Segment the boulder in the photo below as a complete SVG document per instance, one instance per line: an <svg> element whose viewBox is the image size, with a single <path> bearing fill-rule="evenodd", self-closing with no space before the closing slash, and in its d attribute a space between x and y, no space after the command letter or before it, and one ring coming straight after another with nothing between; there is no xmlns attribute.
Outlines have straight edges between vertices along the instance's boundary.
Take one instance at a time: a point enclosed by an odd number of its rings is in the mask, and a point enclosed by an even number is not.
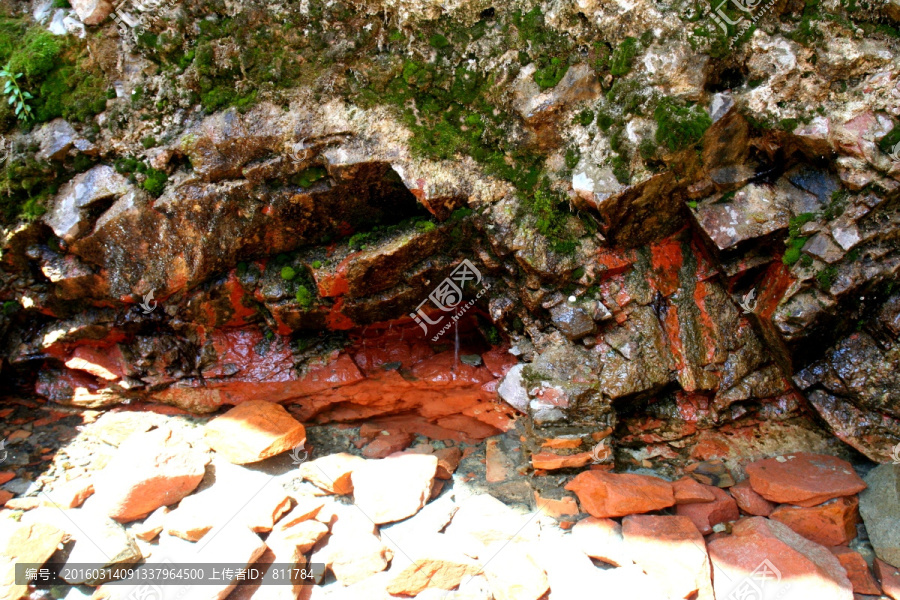
<svg viewBox="0 0 900 600"><path fill-rule="evenodd" d="M725 491L715 486L706 486L707 491L714 495L715 499L711 502L686 504L676 506L676 515L688 517L701 533L705 536L713 532L713 526L722 523L737 520L740 516L737 504L733 498Z"/></svg>
<svg viewBox="0 0 900 600"><path fill-rule="evenodd" d="M159 429L133 435L119 447L115 455L103 470L95 476L95 495L91 503L101 507L112 518L123 523L142 518L162 506L175 504L194 490L203 478L209 455L196 450L169 430Z"/></svg>
<svg viewBox="0 0 900 600"><path fill-rule="evenodd" d="M778 503L787 503L807 507L815 506L833 498L853 495L865 489L866 484L855 472L849 463L836 457L827 455L800 452L761 460L748 464L746 470L752 489L768 500Z"/></svg>
<svg viewBox="0 0 900 600"><path fill-rule="evenodd" d="M856 497L840 497L814 507L799 507L787 505L778 506L769 516L769 518L783 523L804 537L824 546L836 546L849 544L857 535L856 526L860 519L858 510L859 502Z"/></svg>
<svg viewBox="0 0 900 600"><path fill-rule="evenodd" d="M366 464L366 459L344 452L332 454L301 464L297 471L299 476L315 485L319 488L331 494L345 495L353 493L353 486L351 476L354 470Z"/></svg>
<svg viewBox="0 0 900 600"><path fill-rule="evenodd" d="M354 501L365 514L377 524L381 524L404 519L413 515L424 506L430 497L432 482L435 477L437 466L437 459L434 455L411 454L396 454L380 460L367 461L352 472L351 477L353 488Z"/></svg>
<svg viewBox="0 0 900 600"><path fill-rule="evenodd" d="M663 509L675 504L674 491L671 483L655 477L632 474L618 474L592 470L581 473L566 485L565 489L575 492L584 510L595 517L602 518L623 516Z"/></svg>
<svg viewBox="0 0 900 600"><path fill-rule="evenodd" d="M876 554L880 559L896 567L900 567L900 464L881 464L871 471L865 479L869 487L860 494L859 509Z"/></svg>
<svg viewBox="0 0 900 600"><path fill-rule="evenodd" d="M710 560L703 537L688 518L680 516L631 515L623 520L622 531L626 548L636 563L650 576L660 582L670 598L694 598L698 600L715 600L711 579Z"/></svg>
<svg viewBox="0 0 900 600"><path fill-rule="evenodd" d="M735 524L732 535L720 537L709 542L708 548L713 567L714 590L717 598L742 597L753 594L766 599L803 600L810 598L834 600L853 600L852 586L837 558L825 548L795 533L784 524L761 517L748 517Z"/></svg>
<svg viewBox="0 0 900 600"><path fill-rule="evenodd" d="M257 462L297 447L302 447L306 440L305 428L284 409L281 405L265 401L249 401L241 404L209 422L205 427L204 438L211 447L234 464L244 464Z"/></svg>

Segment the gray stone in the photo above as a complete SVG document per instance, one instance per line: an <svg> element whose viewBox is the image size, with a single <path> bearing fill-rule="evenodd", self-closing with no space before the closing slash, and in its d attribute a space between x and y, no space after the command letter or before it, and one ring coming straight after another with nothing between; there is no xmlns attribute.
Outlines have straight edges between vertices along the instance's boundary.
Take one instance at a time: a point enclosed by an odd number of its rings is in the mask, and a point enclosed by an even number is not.
<svg viewBox="0 0 900 600"><path fill-rule="evenodd" d="M508 372L498 388L498 393L503 400L521 412L526 412L528 407L528 397L523 380L522 373L525 365L520 363L512 367Z"/></svg>
<svg viewBox="0 0 900 600"><path fill-rule="evenodd" d="M830 264L839 261L843 256L843 251L834 242L829 235L820 232L813 236L803 247L803 251L824 261Z"/></svg>
<svg viewBox="0 0 900 600"><path fill-rule="evenodd" d="M596 326L591 314L586 308L578 304L572 303L567 301L553 307L550 311L552 322L565 336L574 341L579 339L587 335L593 334L596 330Z"/></svg>
<svg viewBox="0 0 900 600"><path fill-rule="evenodd" d="M91 224L88 211L100 201L123 196L134 189L125 177L115 172L111 166L100 165L74 178L63 186L56 198L50 211L44 220L54 231L56 235L69 242L88 232Z"/></svg>
<svg viewBox="0 0 900 600"><path fill-rule="evenodd" d="M63 160L66 154L73 145L77 134L74 128L64 119L59 118L52 121L40 129L35 136L40 144L40 149L36 155L38 160ZM66 34L60 18L59 27L63 28L61 32L56 35ZM58 17L60 11L56 11ZM56 16L53 21L56 23Z"/></svg>
<svg viewBox="0 0 900 600"><path fill-rule="evenodd" d="M869 488L860 493L860 511L876 555L882 560L900 569L900 464L881 464L870 472L864 479Z"/></svg>

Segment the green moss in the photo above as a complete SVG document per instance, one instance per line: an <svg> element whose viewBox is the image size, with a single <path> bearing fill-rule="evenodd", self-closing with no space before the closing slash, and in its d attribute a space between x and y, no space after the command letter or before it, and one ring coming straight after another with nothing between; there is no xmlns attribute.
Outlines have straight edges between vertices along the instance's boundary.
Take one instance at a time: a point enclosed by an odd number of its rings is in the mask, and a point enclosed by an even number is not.
<svg viewBox="0 0 900 600"><path fill-rule="evenodd" d="M894 154L894 149L900 142L900 127L895 127L878 142L879 149L886 154Z"/></svg>
<svg viewBox="0 0 900 600"><path fill-rule="evenodd" d="M145 173L146 177L141 186L153 197L159 197L162 193L168 180L168 175L163 171L150 168Z"/></svg>
<svg viewBox="0 0 900 600"><path fill-rule="evenodd" d="M564 159L566 166L570 170L575 168L578 164L580 160L580 151L576 148L567 148Z"/></svg>
<svg viewBox="0 0 900 600"><path fill-rule="evenodd" d="M32 84L42 79L56 66L56 62L63 49L59 38L41 27L31 27L27 32L16 48L12 51L7 63L9 70L14 73L23 73L27 79Z"/></svg>
<svg viewBox="0 0 900 600"><path fill-rule="evenodd" d="M291 266L285 266L281 269L280 274L281 278L286 281L290 281L294 279L297 273Z"/></svg>
<svg viewBox="0 0 900 600"><path fill-rule="evenodd" d="M616 48L612 55L610 62L610 73L614 76L622 76L628 74L631 70L634 59L638 51L638 40L633 37L628 37Z"/></svg>
<svg viewBox="0 0 900 600"><path fill-rule="evenodd" d="M837 267L834 265L830 265L820 270L816 275L816 279L821 287L826 290L830 289L836 279L838 274Z"/></svg>
<svg viewBox="0 0 900 600"><path fill-rule="evenodd" d="M631 173L627 161L622 156L617 154L611 158L611 163L614 175L619 183L623 185L629 185L631 182Z"/></svg>
<svg viewBox="0 0 900 600"><path fill-rule="evenodd" d="M415 224L415 228L420 232L426 233L432 231L436 229L436 224L428 219L424 221L420 221Z"/></svg>
<svg viewBox="0 0 900 600"><path fill-rule="evenodd" d="M311 263L312 268L316 269L320 269L322 266L322 262L318 260L316 260Z"/></svg>
<svg viewBox="0 0 900 600"><path fill-rule="evenodd" d="M148 136L141 139L141 145L146 149L152 148L158 145L157 140L152 136Z"/></svg>
<svg viewBox="0 0 900 600"><path fill-rule="evenodd" d="M327 175L327 170L323 167L311 167L294 175L291 179L292 183L303 188L307 188Z"/></svg>
<svg viewBox="0 0 900 600"><path fill-rule="evenodd" d="M574 121L577 124L586 127L593 123L595 117L595 113L592 110L586 109L580 112L575 116Z"/></svg>
<svg viewBox="0 0 900 600"><path fill-rule="evenodd" d="M542 91L556 86L566 73L569 67L568 63L557 57L552 57L542 66L534 72L533 78Z"/></svg>
<svg viewBox="0 0 900 600"><path fill-rule="evenodd" d="M696 106L687 107L680 104L672 98L663 98L654 111L654 118L657 124L656 141L674 152L696 144L713 122L706 111Z"/></svg>
<svg viewBox="0 0 900 600"><path fill-rule="evenodd" d="M313 294L307 286L302 285L298 287L295 297L298 303L302 308L307 309L311 306L314 298Z"/></svg>

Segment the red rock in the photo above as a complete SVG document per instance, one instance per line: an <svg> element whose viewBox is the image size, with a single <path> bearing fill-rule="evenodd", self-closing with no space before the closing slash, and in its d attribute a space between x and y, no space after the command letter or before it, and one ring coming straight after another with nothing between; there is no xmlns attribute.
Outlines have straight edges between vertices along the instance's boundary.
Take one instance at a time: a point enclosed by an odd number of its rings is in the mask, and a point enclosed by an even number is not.
<svg viewBox="0 0 900 600"><path fill-rule="evenodd" d="M622 532L627 552L646 574L657 580L668 593L669 598L694 598L698 600L714 600L709 557L703 537L688 518L680 516L631 515L623 519Z"/></svg>
<svg viewBox="0 0 900 600"><path fill-rule="evenodd" d="M577 522L572 529L572 538L580 549L588 556L618 567L629 565L633 562L625 545L620 524L610 519L600 519L593 517L588 517Z"/></svg>
<svg viewBox="0 0 900 600"><path fill-rule="evenodd" d="M104 509L111 518L123 523L141 518L162 506L175 504L195 489L204 476L208 455L195 450L187 443L177 439L170 430L158 429L149 432L132 435L120 447L110 462L94 477L95 497L93 502Z"/></svg>
<svg viewBox="0 0 900 600"><path fill-rule="evenodd" d="M714 525L739 519L740 515L736 502L728 493L715 486L706 486L707 490L711 492L716 499L712 502L677 505L675 514L689 518L701 533L705 535L712 533Z"/></svg>
<svg viewBox="0 0 900 600"><path fill-rule="evenodd" d="M77 346L65 363L67 368L84 371L100 379L108 381L114 381L127 376L126 367L126 362L118 345L102 349L88 346Z"/></svg>
<svg viewBox="0 0 900 600"><path fill-rule="evenodd" d="M132 524L129 528L129 532L136 537L144 541L151 541L157 537L163 530L166 516L170 511L169 507L163 506L158 509L140 523Z"/></svg>
<svg viewBox="0 0 900 600"><path fill-rule="evenodd" d="M436 478L446 480L451 479L453 473L455 473L461 459L462 453L459 447L453 446L441 449L432 452L438 458L438 465L436 473Z"/></svg>
<svg viewBox="0 0 900 600"><path fill-rule="evenodd" d="M856 536L856 525L859 521L858 498L854 496L837 498L818 506L806 508L787 505L780 506L773 511L769 518L783 523L799 534L817 543L827 546L837 546L849 544Z"/></svg>
<svg viewBox="0 0 900 600"><path fill-rule="evenodd" d="M205 427L204 436L206 442L217 452L234 464L245 464L259 461L303 445L306 440L305 428L279 404L263 401L249 401L241 404L209 422Z"/></svg>
<svg viewBox="0 0 900 600"><path fill-rule="evenodd" d="M487 482L492 483L497 483L505 481L511 478L514 474L514 464L500 446L500 440L497 438L488 438L485 443L485 455L486 477Z"/></svg>
<svg viewBox="0 0 900 600"><path fill-rule="evenodd" d="M437 466L437 458L432 455L408 454L397 454L384 459L368 461L354 470L351 476L355 504L377 524L381 524L404 519L411 516L420 510L430 497L432 481L435 477Z"/></svg>
<svg viewBox="0 0 900 600"><path fill-rule="evenodd" d="M713 567L713 581L717 598L752 598L752 591L762 588L766 598L779 598L786 599L827 598L837 600L853 600L852 586L837 558L827 549L797 534L781 523L761 517L748 517L734 524L733 535L718 538L707 544Z"/></svg>
<svg viewBox="0 0 900 600"><path fill-rule="evenodd" d="M16 476L15 472L8 471L0 472L0 485L4 484L15 478Z"/></svg>
<svg viewBox="0 0 900 600"><path fill-rule="evenodd" d="M885 594L893 600L900 600L900 569L876 558L874 562L874 571L881 585L884 594Z"/></svg>
<svg viewBox="0 0 900 600"><path fill-rule="evenodd" d="M414 434L401 432L391 432L386 435L381 435L365 446L362 452L364 457L372 459L380 459L394 453L408 448L415 438Z"/></svg>
<svg viewBox="0 0 900 600"><path fill-rule="evenodd" d="M0 600L17 600L28 595L28 585L16 585L14 564L19 563L30 563L38 565L42 565L57 551L57 547L62 541L65 536L65 532L46 524L36 523L17 526L3 541L0 552L7 566L0 569Z"/></svg>
<svg viewBox="0 0 900 600"><path fill-rule="evenodd" d="M535 504L542 513L546 515L557 519L563 516L570 515L568 516L580 514L575 498L569 496L565 496L560 499L549 498L541 496L536 489L534 492Z"/></svg>
<svg viewBox="0 0 900 600"><path fill-rule="evenodd" d="M841 546L837 546L830 549L832 553L836 556L844 568L856 594L877 595L881 595L882 590L861 554L846 547Z"/></svg>
<svg viewBox="0 0 900 600"><path fill-rule="evenodd" d="M674 505L675 501L672 485L668 482L658 478L644 475L608 473L592 470L581 473L566 485L565 489L576 493L583 509L594 517L602 518L622 516L659 510Z"/></svg>
<svg viewBox="0 0 900 600"><path fill-rule="evenodd" d="M557 438L545 439L541 446L542 448L555 449L574 449L579 447L582 445L582 441L580 437L576 437L574 438Z"/></svg>
<svg viewBox="0 0 900 600"><path fill-rule="evenodd" d="M833 456L801 452L793 454L757 461L747 465L746 470L752 488L766 499L778 503L786 503L806 507L814 506L837 497L854 495L866 488L866 484L855 472L848 462Z"/></svg>
<svg viewBox="0 0 900 600"><path fill-rule="evenodd" d="M745 513L752 516L769 516L775 508L775 504L768 501L753 490L749 480L744 480L729 489L730 493L737 503L739 508Z"/></svg>
<svg viewBox="0 0 900 600"><path fill-rule="evenodd" d="M5 440L6 443L14 443L18 442L23 441L31 436L31 432L23 429L19 429L14 431L7 436Z"/></svg>
<svg viewBox="0 0 900 600"><path fill-rule="evenodd" d="M345 495L354 492L351 477L353 470L365 464L367 459L347 453L340 453L332 454L301 464L298 469L298 475L304 479L309 481L321 489L332 494Z"/></svg>
<svg viewBox="0 0 900 600"><path fill-rule="evenodd" d="M556 470L566 468L580 468L592 462L593 456L590 452L586 452L577 454L564 456L548 452L542 452L531 455L532 468L544 470Z"/></svg>
<svg viewBox="0 0 900 600"><path fill-rule="evenodd" d="M0 490L0 505L6 505L15 495L6 490Z"/></svg>
<svg viewBox="0 0 900 600"><path fill-rule="evenodd" d="M675 497L676 505L683 504L689 504L711 502L716 500L716 496L705 486L694 479L689 477L684 477L672 483Z"/></svg>
<svg viewBox="0 0 900 600"><path fill-rule="evenodd" d="M463 552L458 541L442 534L432 534L419 541L412 550L411 563L401 568L400 557L395 557L391 572L392 578L386 589L390 594L414 596L429 588L448 590L455 589L462 581L475 575L481 570L481 566Z"/></svg>
<svg viewBox="0 0 900 600"><path fill-rule="evenodd" d="M267 546L277 552L289 548L296 548L303 554L309 552L329 531L328 526L314 519L294 523L286 527L281 527L273 531L266 540Z"/></svg>

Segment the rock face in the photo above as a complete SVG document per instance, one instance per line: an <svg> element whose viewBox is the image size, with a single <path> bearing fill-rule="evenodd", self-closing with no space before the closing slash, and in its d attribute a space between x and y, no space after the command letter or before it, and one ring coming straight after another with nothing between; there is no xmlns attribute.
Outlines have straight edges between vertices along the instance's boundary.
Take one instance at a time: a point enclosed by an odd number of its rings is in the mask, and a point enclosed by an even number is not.
<svg viewBox="0 0 900 600"><path fill-rule="evenodd" d="M306 434L303 425L297 421L280 405L264 401L244 402L206 425L205 439L212 448L232 462L238 464L253 463L297 447L302 447L306 440Z"/></svg>
<svg viewBox="0 0 900 600"><path fill-rule="evenodd" d="M882 560L896 567L900 567L900 513L900 466L893 464L883 464L872 470L866 478L868 488L860 494L859 508L877 556Z"/></svg>
<svg viewBox="0 0 900 600"><path fill-rule="evenodd" d="M171 431L159 429L146 433L133 435L119 447L115 456L97 477L95 484L95 494L91 501L100 507L112 518L120 522L129 522L149 514L160 507L174 504L194 490L203 478L208 457L185 442L179 442Z"/></svg>

